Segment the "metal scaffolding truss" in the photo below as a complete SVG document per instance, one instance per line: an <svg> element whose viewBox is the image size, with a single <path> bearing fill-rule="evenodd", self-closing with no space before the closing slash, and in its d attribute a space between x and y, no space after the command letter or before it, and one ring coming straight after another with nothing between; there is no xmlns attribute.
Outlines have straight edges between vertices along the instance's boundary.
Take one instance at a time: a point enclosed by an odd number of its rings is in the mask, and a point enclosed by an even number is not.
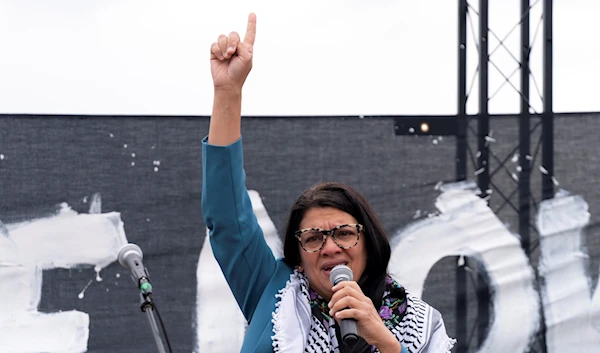
<svg viewBox="0 0 600 353"><path fill-rule="evenodd" d="M552 60L552 0L538 0L532 3L528 0L521 0L521 15L514 27L502 37L496 34L489 26L489 11L488 0L479 0L477 11L467 0L458 0L459 25L458 38L458 113L456 117L457 154L456 171L456 181L467 180L467 164L470 160L474 168L480 195L488 200L493 192L503 201L493 210L497 213L507 206L518 214L518 229L524 251L529 257L538 244L532 244L531 232L537 232L531 221L531 206L537 208L538 201L531 193L531 170L541 152L540 170L542 174L540 199L548 199L554 197L553 157ZM465 293L469 278L477 293L477 323L468 328L466 295L458 294L456 299L457 317L457 353L467 352L472 345L476 330L479 343L484 340L489 320L489 291L483 274L468 269L469 261L457 268L457 293ZM490 130L490 117L487 104L502 89L514 89L520 95L520 112L518 118L519 140L506 156L499 156L492 147L494 140ZM543 85L541 93L536 79L532 74L530 66L530 56L542 23L543 27ZM473 36L478 54L478 65L472 80L467 88L467 34L469 29ZM506 49L518 66L507 75L491 57L500 49ZM479 113L470 117L466 112L467 102L477 77L479 85ZM521 28L519 58L512 54L504 42L517 28ZM490 66L504 78L503 82L490 96L488 79ZM543 13L536 27L531 41L530 10L536 6L543 6ZM543 111L538 113L530 103L530 78L543 104ZM531 351L546 352L544 320ZM494 181L502 175L507 176L514 182L507 190ZM518 174L507 168L507 162L518 160ZM516 87L510 80L518 71L520 75L520 87ZM477 153L469 144L469 135L476 137ZM531 137L537 133L539 138L531 154ZM498 43L490 52L489 43L492 36ZM516 204L511 200L518 192L518 200ZM498 165L491 169L490 158ZM478 32L475 31L475 18L478 24ZM471 127L476 121L477 129ZM531 126L534 119L540 120Z"/></svg>
<svg viewBox="0 0 600 353"><path fill-rule="evenodd" d="M531 215L541 201L554 197L554 184L553 140L554 120L552 93L553 77L552 14L553 0L520 0L520 16L515 15L515 25L503 36L498 35L489 25L489 0L478 0L478 9L470 4L477 0L458 0L458 65L457 116L428 116L396 117L394 128L396 135L443 135L456 136L456 181L468 180L468 166L470 162L481 195L500 218L500 212L512 212L510 216L515 216L522 248L533 264L536 260L539 241L536 227L532 224ZM490 294L485 274L475 260L467 258L458 260L456 272L456 323L457 353L463 353L477 348L486 337L489 320ZM499 116L489 114L488 104L502 89L511 89L519 94L520 110L518 114ZM515 145L507 150L498 147L489 124L503 118L516 118L518 127L518 138L508 140ZM542 88L532 73L530 61L533 46L540 35L542 44ZM535 341L530 347L530 352L546 352L544 313L540 310L541 326ZM504 71L492 56L500 50L506 50L517 67ZM472 115L467 114L467 102L477 80L479 113ZM477 50L477 66L468 86L467 51ZM512 54L505 42L520 27L519 54ZM537 166L541 173L540 193L533 193L531 187L532 166ZM469 310L476 313L476 323L469 324L473 315L468 316L468 290L476 292L477 306ZM488 77L490 68L504 79L490 94ZM542 110L538 111L531 105L530 92L533 87L542 103ZM531 10L542 8L540 17L532 31L530 20ZM520 76L520 86L515 85L511 80L518 72ZM468 46L468 32L473 37L474 49ZM490 50L488 39L495 40L499 43ZM519 165L512 171L507 165L509 161ZM512 201L518 193L517 201Z"/></svg>

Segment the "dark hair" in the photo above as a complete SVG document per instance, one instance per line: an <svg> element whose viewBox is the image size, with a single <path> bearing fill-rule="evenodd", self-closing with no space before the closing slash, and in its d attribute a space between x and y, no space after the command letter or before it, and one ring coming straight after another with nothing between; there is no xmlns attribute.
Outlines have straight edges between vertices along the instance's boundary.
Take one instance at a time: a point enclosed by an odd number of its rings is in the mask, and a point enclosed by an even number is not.
<svg viewBox="0 0 600 353"><path fill-rule="evenodd" d="M380 306L387 273L387 268L391 254L391 248L385 231L368 202L361 194L349 186L340 183L329 182L318 184L304 191L291 207L286 227L283 250L286 262L292 266L300 266L300 249L295 235L306 212L310 209L324 207L333 207L351 215L364 227L363 231L367 253L366 267L361 277L357 281L366 296L370 297L378 310Z"/></svg>

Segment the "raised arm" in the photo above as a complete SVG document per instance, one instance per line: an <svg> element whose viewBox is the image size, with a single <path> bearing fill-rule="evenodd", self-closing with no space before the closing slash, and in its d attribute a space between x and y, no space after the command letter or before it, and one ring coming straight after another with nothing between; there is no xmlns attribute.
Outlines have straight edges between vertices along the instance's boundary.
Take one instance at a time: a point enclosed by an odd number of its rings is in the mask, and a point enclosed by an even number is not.
<svg viewBox="0 0 600 353"><path fill-rule="evenodd" d="M266 242L263 233L253 212L252 206L245 184L245 175L240 127L241 121L241 94L243 85L252 66L252 52L256 28L256 16L251 14L248 21L248 29L243 42L237 33L233 32L227 36L221 35L211 47L211 68L215 92L213 114L211 118L208 139L203 141L203 159L202 211L205 222L210 231L210 240L213 252L232 291L247 320L251 320L257 304L266 286L274 272L277 264L272 252Z"/></svg>
<svg viewBox="0 0 600 353"><path fill-rule="evenodd" d="M253 48L256 34L256 14L249 14L246 33L243 42L237 32L232 32L227 36L223 35L219 36L218 41L211 45L211 70L214 86L214 95L213 110L209 128L208 143L212 145L225 146L237 141L240 137L242 87L252 67Z"/></svg>

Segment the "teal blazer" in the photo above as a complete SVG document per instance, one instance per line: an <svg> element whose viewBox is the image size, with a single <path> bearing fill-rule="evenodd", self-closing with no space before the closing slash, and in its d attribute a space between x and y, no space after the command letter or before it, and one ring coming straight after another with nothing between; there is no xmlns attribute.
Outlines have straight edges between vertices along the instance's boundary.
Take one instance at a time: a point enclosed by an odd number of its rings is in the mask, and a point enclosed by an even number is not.
<svg viewBox="0 0 600 353"><path fill-rule="evenodd" d="M273 332L272 313L276 310L276 295L284 287L294 269L280 259L275 259L273 253L265 241L263 233L253 212L250 200L245 184L245 172L243 168L243 156L241 139L231 145L222 147L209 145L206 137L203 141L203 158L202 211L205 222L210 231L210 238L212 249L237 302L248 322L248 327L241 353L262 352L273 352L272 341Z"/></svg>

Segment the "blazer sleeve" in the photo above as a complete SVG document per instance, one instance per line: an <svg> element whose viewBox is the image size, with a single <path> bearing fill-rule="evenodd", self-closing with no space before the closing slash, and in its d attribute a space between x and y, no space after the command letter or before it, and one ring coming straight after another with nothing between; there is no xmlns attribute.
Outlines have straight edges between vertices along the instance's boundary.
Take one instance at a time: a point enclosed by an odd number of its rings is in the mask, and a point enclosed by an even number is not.
<svg viewBox="0 0 600 353"><path fill-rule="evenodd" d="M203 165L202 210L204 220L209 230L211 244L214 254L246 320L251 321L259 299L275 271L276 261L272 252L265 240L263 233L253 212L251 203L245 184L245 174L243 162L242 138L229 146L216 146L208 144L206 136L202 142L203 148L202 161Z"/></svg>

